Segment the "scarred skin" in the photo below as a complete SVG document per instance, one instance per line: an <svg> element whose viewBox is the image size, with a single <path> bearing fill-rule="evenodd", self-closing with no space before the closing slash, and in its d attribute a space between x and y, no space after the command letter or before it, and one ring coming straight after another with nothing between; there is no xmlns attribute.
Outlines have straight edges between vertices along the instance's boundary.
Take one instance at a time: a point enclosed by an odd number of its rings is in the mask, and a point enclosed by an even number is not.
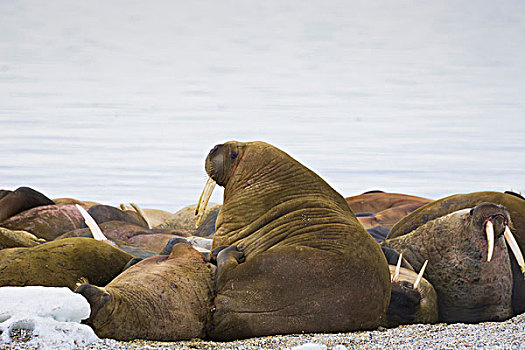
<svg viewBox="0 0 525 350"><path fill-rule="evenodd" d="M430 199L414 196L396 193L387 193L380 191L373 191L364 193L360 195L349 197L345 199L352 210L356 213L370 213L375 215L369 216L364 216L358 217L359 222L367 229L379 226L390 228L398 221L405 216L420 207L430 202Z"/></svg>
<svg viewBox="0 0 525 350"><path fill-rule="evenodd" d="M512 275L509 256L503 236L506 222L510 224L510 214L504 207L491 203L482 203L472 209L463 210L429 221L408 234L395 238L387 239L382 245L399 251L417 271L421 268L425 260L429 260L425 275L437 292L439 303L439 319L443 322L475 322L504 320L512 316ZM490 219L494 222L495 240L494 251L491 261L487 261L487 243L484 224Z"/></svg>
<svg viewBox="0 0 525 350"><path fill-rule="evenodd" d="M225 245L233 246L218 253L217 296L209 336L214 339L225 340L265 335L307 332L333 332L375 328L383 321L390 294L390 280L387 262L379 247L358 222L344 199L317 175L279 149L262 142L242 143L233 141L215 147L206 158L206 171L219 185L224 186L224 203L217 219L213 248Z"/></svg>
<svg viewBox="0 0 525 350"><path fill-rule="evenodd" d="M509 211L512 222L512 231L522 252L525 252L525 200L518 195L509 193L487 191L465 194L457 194L434 201L418 209L398 222L390 231L388 238L394 238L405 234L409 232L431 220L458 210L474 207L483 202L489 202L502 205ZM513 285L512 292L512 298L513 316L525 312L525 279L514 257L510 255L510 261L512 272Z"/></svg>
<svg viewBox="0 0 525 350"><path fill-rule="evenodd" d="M9 218L0 224L0 226L13 230L23 230L31 233L38 237L49 241L54 239L64 233L82 227L84 220L77 208L73 205L54 205L39 206L22 212Z"/></svg>
<svg viewBox="0 0 525 350"><path fill-rule="evenodd" d="M121 272L123 268L132 256L108 244L89 238L70 238L59 241L48 242L31 248L13 248L0 250L0 286L16 286L37 285L53 287L67 287L74 290L79 279L86 278L93 284L104 285L108 283Z"/></svg>
<svg viewBox="0 0 525 350"><path fill-rule="evenodd" d="M91 314L86 323L91 326L99 337L123 340L143 339L165 341L173 341L204 337L209 318L213 300L215 267L207 262L202 254L193 249L189 244L181 243L175 245L170 255L155 256L141 261L130 267L103 288L84 283L75 291L86 297L91 307Z"/></svg>

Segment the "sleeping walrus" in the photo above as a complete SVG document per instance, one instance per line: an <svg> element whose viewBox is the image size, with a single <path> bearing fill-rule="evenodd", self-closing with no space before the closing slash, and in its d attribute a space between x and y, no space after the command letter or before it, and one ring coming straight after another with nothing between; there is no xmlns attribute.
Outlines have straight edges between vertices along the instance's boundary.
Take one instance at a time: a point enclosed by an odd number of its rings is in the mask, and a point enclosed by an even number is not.
<svg viewBox="0 0 525 350"><path fill-rule="evenodd" d="M121 340L143 339L171 341L200 337L204 337L212 306L214 291L213 279L215 267L207 262L202 254L193 249L189 244L181 243L175 245L170 255L155 256L141 261L126 270L104 287L98 287L85 283L79 286L75 291L86 297L91 307L91 314L86 323L91 326L99 337L106 337Z"/></svg>
<svg viewBox="0 0 525 350"><path fill-rule="evenodd" d="M316 174L282 151L264 142L243 143L233 141L213 147L206 159L205 168L211 179L208 184L216 183L224 187L224 202L217 219L213 247L217 257L217 296L208 335L213 339L225 340L274 334L310 332L336 332L376 328L384 318L390 295L390 274L386 260L379 246L359 223L343 198ZM200 203L206 203L212 191L206 185ZM203 209L198 206L197 212Z"/></svg>

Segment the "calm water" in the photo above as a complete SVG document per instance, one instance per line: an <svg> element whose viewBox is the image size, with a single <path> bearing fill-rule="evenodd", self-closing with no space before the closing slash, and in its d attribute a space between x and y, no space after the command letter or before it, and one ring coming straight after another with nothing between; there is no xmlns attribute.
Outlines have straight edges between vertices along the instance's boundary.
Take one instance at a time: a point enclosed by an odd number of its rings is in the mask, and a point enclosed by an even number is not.
<svg viewBox="0 0 525 350"><path fill-rule="evenodd" d="M132 201L144 207L154 207L174 211L197 200L206 178L202 163L210 147L228 140L263 140L280 147L324 177L334 188L347 197L373 188L437 198L454 193L484 190L525 190L525 2L520 0L482 1L330 1L258 1L30 1L0 0L0 188L13 189L22 185L29 185L52 197L73 197L113 204ZM221 193L217 190L212 201L221 202Z"/></svg>

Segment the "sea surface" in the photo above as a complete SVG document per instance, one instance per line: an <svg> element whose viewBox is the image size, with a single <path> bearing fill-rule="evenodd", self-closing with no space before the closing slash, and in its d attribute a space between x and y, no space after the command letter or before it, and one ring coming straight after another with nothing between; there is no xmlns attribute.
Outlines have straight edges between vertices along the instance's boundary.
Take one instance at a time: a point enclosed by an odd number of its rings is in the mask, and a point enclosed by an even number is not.
<svg viewBox="0 0 525 350"><path fill-rule="evenodd" d="M143 207L174 211L197 201L206 180L203 161L213 145L230 140L259 140L273 143L315 171L345 197L376 189L439 198L452 194L485 190L525 192L525 2L520 0L392 1L250 0L236 1L170 0L136 1L0 0L0 188L33 187L52 198L71 197L114 205L133 202ZM220 190L211 201L222 202Z"/></svg>

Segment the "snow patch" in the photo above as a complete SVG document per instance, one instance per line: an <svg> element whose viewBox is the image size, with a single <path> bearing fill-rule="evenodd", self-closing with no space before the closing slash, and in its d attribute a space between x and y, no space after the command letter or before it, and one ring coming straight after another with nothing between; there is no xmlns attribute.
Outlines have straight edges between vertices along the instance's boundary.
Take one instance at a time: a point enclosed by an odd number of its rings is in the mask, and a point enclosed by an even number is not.
<svg viewBox="0 0 525 350"><path fill-rule="evenodd" d="M81 320L89 318L90 312L90 305L82 295L72 292L69 288L60 287L25 286L27 287L0 287L0 344L11 344L10 332L14 329L25 329L32 330L34 337L25 344L29 346L39 346L44 348L69 349L98 341L99 339L89 326L80 324Z"/></svg>

